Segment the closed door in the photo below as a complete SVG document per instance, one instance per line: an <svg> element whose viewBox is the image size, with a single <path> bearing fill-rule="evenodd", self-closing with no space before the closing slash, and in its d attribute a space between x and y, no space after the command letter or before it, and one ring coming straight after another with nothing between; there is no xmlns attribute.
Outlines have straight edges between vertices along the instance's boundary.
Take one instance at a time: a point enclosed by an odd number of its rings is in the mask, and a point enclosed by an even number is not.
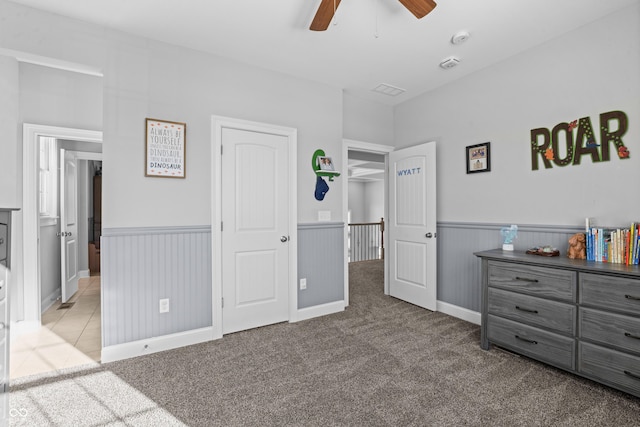
<svg viewBox="0 0 640 427"><path fill-rule="evenodd" d="M221 137L223 153L221 158L222 178L222 262L223 333L229 333L288 320L289 290L289 201L288 140L286 136L240 129L223 128Z"/></svg>
<svg viewBox="0 0 640 427"><path fill-rule="evenodd" d="M61 148L60 153L60 213L61 265L62 297L63 303L68 301L78 289L78 255L77 190L77 160L74 153L67 152Z"/></svg>
<svg viewBox="0 0 640 427"><path fill-rule="evenodd" d="M389 218L388 230L390 244L388 248L389 256L389 289L390 295L435 312L437 283L436 267L437 263L436 248L436 192L435 141L392 152L389 155Z"/></svg>

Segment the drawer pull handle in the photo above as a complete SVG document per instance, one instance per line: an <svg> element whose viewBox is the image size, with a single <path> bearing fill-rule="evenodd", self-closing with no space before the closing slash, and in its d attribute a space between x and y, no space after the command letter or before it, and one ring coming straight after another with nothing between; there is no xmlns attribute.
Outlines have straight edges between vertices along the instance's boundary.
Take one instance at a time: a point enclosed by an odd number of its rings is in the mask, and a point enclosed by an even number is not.
<svg viewBox="0 0 640 427"><path fill-rule="evenodd" d="M640 339L640 336L636 335L626 332L624 333L625 337L633 338L636 339Z"/></svg>
<svg viewBox="0 0 640 427"><path fill-rule="evenodd" d="M536 341L524 338L517 335L515 335L515 338L519 340L524 341L528 343L534 344L538 344L538 342Z"/></svg>
<svg viewBox="0 0 640 427"><path fill-rule="evenodd" d="M538 282L538 279L534 279L522 277L515 276L517 277L514 279L521 281L536 283Z"/></svg>
<svg viewBox="0 0 640 427"><path fill-rule="evenodd" d="M622 371L627 375L633 378L638 379L640 380L640 375L635 374L630 372L626 370Z"/></svg>
<svg viewBox="0 0 640 427"><path fill-rule="evenodd" d="M529 308L524 308L519 306L515 306L516 309L522 311L535 314L538 314L538 312L537 310L527 309Z"/></svg>
<svg viewBox="0 0 640 427"><path fill-rule="evenodd" d="M632 300L636 300L640 301L640 297L629 295L625 295L625 298L628 299Z"/></svg>

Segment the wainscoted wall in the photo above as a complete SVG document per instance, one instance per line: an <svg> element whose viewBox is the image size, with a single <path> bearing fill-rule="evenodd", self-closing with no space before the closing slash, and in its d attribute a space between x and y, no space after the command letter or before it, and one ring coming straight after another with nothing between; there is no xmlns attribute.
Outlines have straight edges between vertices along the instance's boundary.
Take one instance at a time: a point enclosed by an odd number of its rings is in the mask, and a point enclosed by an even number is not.
<svg viewBox="0 0 640 427"><path fill-rule="evenodd" d="M104 228L101 242L102 324L102 340L105 347L208 327L212 326L211 228L206 227L121 228ZM169 298L169 313L159 313L159 299Z"/></svg>
<svg viewBox="0 0 640 427"><path fill-rule="evenodd" d="M502 238L500 234L500 229L511 224L490 224L443 222L438 222L437 229L438 254L437 271L438 280L437 297L439 301L476 312L480 312L481 302L481 293L480 260L472 254L478 251L498 248L502 247ZM583 232L585 227L518 225L518 235L514 242L515 250L525 250L531 247L549 245L558 248L562 255L566 254L569 236L577 232Z"/></svg>
<svg viewBox="0 0 640 427"><path fill-rule="evenodd" d="M307 290L298 290L298 309L301 309L344 300L344 223L314 223L298 225L298 277L307 279Z"/></svg>

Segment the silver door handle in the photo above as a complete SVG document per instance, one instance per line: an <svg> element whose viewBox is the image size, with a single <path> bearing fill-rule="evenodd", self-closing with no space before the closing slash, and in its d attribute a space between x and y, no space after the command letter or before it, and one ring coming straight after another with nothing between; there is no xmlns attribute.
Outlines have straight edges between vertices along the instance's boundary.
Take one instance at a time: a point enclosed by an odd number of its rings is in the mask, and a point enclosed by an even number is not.
<svg viewBox="0 0 640 427"><path fill-rule="evenodd" d="M289 239L289 237L287 236L281 236L280 241L284 243L288 241Z"/></svg>
<svg viewBox="0 0 640 427"><path fill-rule="evenodd" d="M425 236L427 238L431 238L435 236L433 234L429 232L430 233L426 233Z"/></svg>

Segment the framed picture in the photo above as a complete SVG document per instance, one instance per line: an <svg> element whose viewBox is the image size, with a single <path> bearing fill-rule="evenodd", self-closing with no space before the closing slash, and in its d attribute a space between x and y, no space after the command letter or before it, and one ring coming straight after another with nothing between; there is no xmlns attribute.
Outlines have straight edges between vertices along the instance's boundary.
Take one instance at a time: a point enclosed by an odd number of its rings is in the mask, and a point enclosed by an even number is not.
<svg viewBox="0 0 640 427"><path fill-rule="evenodd" d="M490 141L485 143L479 144L466 147L466 160L467 174L481 172L487 172L491 170L490 155Z"/></svg>
<svg viewBox="0 0 640 427"><path fill-rule="evenodd" d="M184 123L146 118L146 125L145 171L145 176L150 177L185 178L186 174L186 124Z"/></svg>
<svg viewBox="0 0 640 427"><path fill-rule="evenodd" d="M317 160L319 164L320 170L325 171L334 171L334 166L331 157L322 156L318 156Z"/></svg>

